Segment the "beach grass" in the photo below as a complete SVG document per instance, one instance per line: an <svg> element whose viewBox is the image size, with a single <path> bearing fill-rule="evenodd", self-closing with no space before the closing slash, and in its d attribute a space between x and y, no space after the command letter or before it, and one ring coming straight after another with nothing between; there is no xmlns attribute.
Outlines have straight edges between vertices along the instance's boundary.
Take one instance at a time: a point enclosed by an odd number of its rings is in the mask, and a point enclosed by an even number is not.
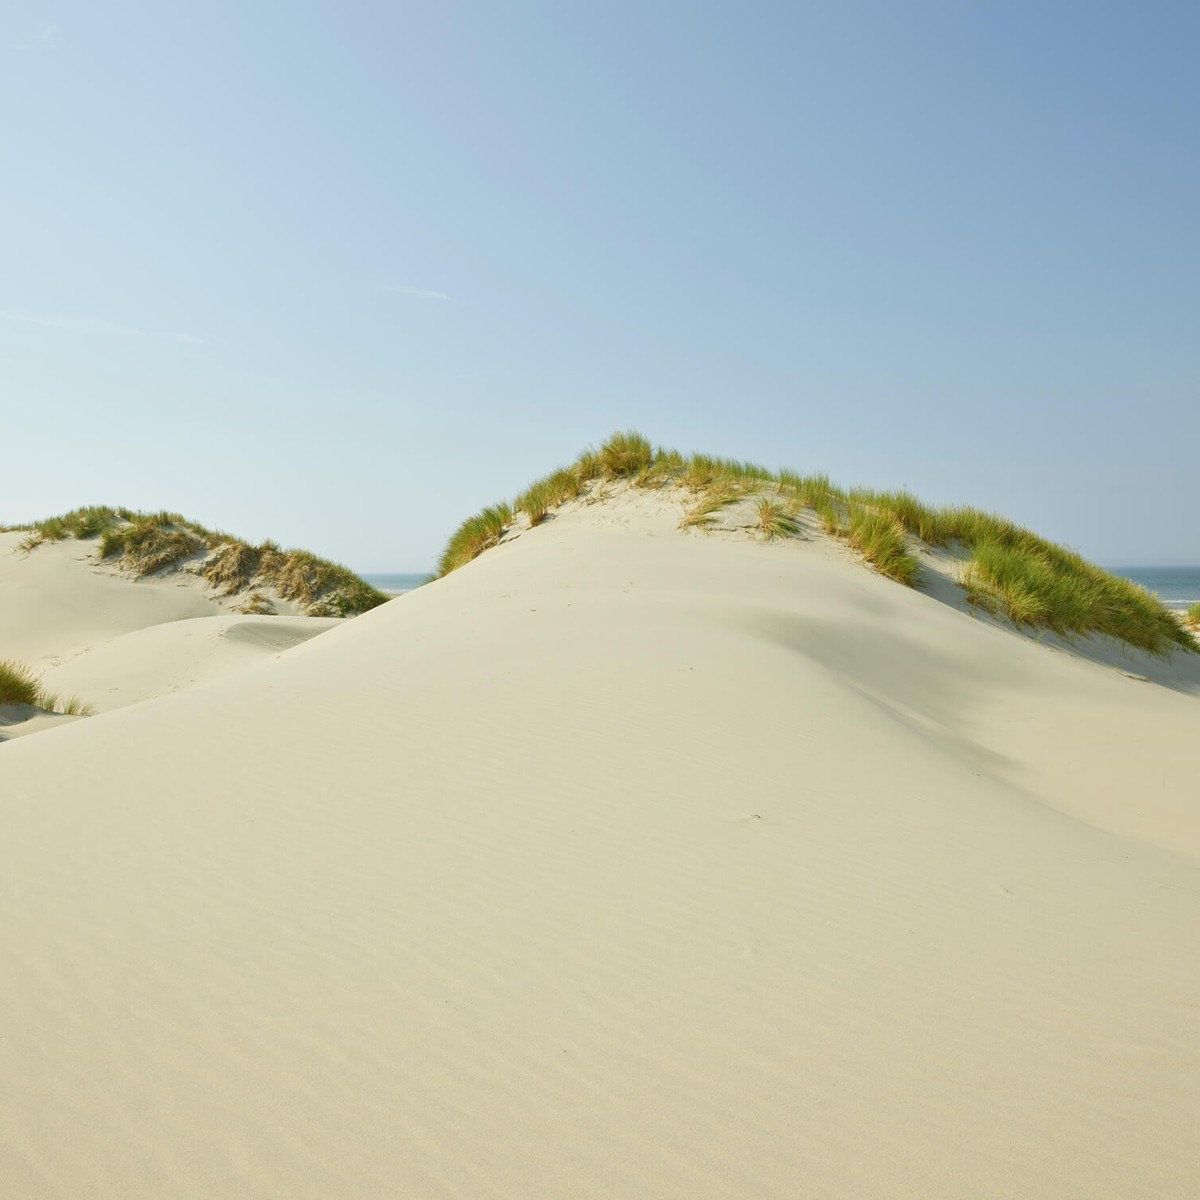
<svg viewBox="0 0 1200 1200"><path fill-rule="evenodd" d="M756 503L756 512L758 527L766 541L781 537L795 536L800 532L795 513L777 499L763 497Z"/></svg>
<svg viewBox="0 0 1200 1200"><path fill-rule="evenodd" d="M919 578L919 564L907 548L904 525L889 511L856 504L851 504L846 536L849 543L882 574L907 586L913 586Z"/></svg>
<svg viewBox="0 0 1200 1200"><path fill-rule="evenodd" d="M44 688L36 675L22 664L10 660L0 662L0 706L9 705L27 706L62 715L90 715L91 709L76 697L61 699Z"/></svg>
<svg viewBox="0 0 1200 1200"><path fill-rule="evenodd" d="M1184 615L1184 620L1187 625L1194 627L1200 627L1200 601L1191 605L1186 611Z"/></svg>
<svg viewBox="0 0 1200 1200"><path fill-rule="evenodd" d="M389 599L347 568L301 549L284 550L270 540L255 546L227 532L212 530L173 511L145 512L106 506L89 506L23 526L9 527L27 532L20 546L30 552L45 542L97 538L100 558L114 561L135 576L144 577L194 561L194 571L225 597L253 588L274 590L281 598L299 603L308 616L356 616Z"/></svg>
<svg viewBox="0 0 1200 1200"><path fill-rule="evenodd" d="M685 512L680 522L680 528L706 528L712 524L720 510L742 498L745 492L728 480L712 484Z"/></svg>
<svg viewBox="0 0 1200 1200"><path fill-rule="evenodd" d="M531 526L539 524L551 509L579 495L584 483L579 473L571 468L562 468L537 481L516 498L512 506L514 512L526 512Z"/></svg>
<svg viewBox="0 0 1200 1200"><path fill-rule="evenodd" d="M443 576L471 561L485 550L497 544L507 527L511 525L514 515L512 507L505 502L485 508L462 523L452 536L439 560L439 575Z"/></svg>
<svg viewBox="0 0 1200 1200"><path fill-rule="evenodd" d="M969 602L1025 627L1050 629L1065 636L1104 634L1159 655L1177 646L1196 651L1196 642L1155 596L1130 581L1114 576L1074 552L994 514L968 507L929 506L907 490L841 489L824 474L800 474L787 468L775 472L757 463L655 447L638 431L623 429L547 479L572 476L571 487L557 490L540 481L518 497L515 505L536 525L552 508L589 487L588 504L604 496L606 483L625 480L643 488L673 485L698 495L684 513L681 527L710 527L718 510L735 499L758 495L760 531L779 537L796 530L777 523L775 506L794 520L798 510L809 510L826 533L846 540L875 570L900 583L914 587L921 577L916 547L944 548L963 559L961 580ZM513 520L514 507L501 503L469 518L452 535L439 565L440 576L462 566L499 541Z"/></svg>

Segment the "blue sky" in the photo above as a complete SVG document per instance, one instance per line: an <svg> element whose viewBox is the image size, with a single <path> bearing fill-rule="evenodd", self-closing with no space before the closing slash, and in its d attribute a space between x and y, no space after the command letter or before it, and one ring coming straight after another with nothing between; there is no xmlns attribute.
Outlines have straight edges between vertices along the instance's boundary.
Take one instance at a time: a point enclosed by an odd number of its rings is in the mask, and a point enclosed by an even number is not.
<svg viewBox="0 0 1200 1200"><path fill-rule="evenodd" d="M908 486L928 499L994 507L1107 563L1200 562L1200 8L1191 3L789 3L41 4L15 2L1 16L0 436L6 449L1 522L99 501L179 509L210 524L310 547L364 570L424 569L462 515L507 494L615 428L634 425L659 442L829 472L843 482Z"/></svg>

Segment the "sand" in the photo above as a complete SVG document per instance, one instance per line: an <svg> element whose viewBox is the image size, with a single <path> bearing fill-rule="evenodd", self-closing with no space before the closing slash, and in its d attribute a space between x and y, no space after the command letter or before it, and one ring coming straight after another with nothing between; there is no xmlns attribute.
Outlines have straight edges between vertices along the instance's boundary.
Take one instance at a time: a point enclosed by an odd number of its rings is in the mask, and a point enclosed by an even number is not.
<svg viewBox="0 0 1200 1200"><path fill-rule="evenodd" d="M30 1198L735 1197L1194 1197L1200 1189L1200 670L1095 645L1076 653L969 615L939 575L926 595L880 579L828 538L761 545L744 533L678 533L669 499L636 493L570 509L453 574L241 671L0 746L4 970L0 983L0 1193Z"/></svg>
<svg viewBox="0 0 1200 1200"><path fill-rule="evenodd" d="M14 659L34 671L48 691L60 697L76 696L97 713L156 697L252 666L340 623L337 618L247 616L231 611L244 597L223 598L193 574L183 570L139 579L97 560L95 540L45 543L30 554L19 550L22 533L0 534L0 660ZM21 706L0 706L0 742L76 720Z"/></svg>

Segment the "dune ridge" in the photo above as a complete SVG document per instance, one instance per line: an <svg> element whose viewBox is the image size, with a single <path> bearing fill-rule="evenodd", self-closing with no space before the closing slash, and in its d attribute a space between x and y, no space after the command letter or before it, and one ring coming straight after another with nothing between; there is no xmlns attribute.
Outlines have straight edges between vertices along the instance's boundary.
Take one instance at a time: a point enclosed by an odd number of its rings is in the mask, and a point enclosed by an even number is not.
<svg viewBox="0 0 1200 1200"><path fill-rule="evenodd" d="M15 742L0 753L6 836L0 843L10 968L0 980L5 1121L0 1124L0 1184L26 1197L667 1197L1191 1197L1198 1177L1200 826L1191 786L1200 774L1196 657L1153 658L1124 646L1112 664L1064 643L1042 644L949 601L865 572L848 546L813 527L765 544L729 509L724 532L679 531L682 505L668 493L620 486L601 503L569 502L450 575L240 673Z"/></svg>

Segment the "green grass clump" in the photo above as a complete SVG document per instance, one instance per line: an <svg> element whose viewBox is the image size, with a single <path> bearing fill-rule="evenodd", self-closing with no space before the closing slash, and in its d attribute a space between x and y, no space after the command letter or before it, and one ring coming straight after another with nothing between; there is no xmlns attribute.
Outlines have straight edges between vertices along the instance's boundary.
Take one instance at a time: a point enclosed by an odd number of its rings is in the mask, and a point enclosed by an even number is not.
<svg viewBox="0 0 1200 1200"><path fill-rule="evenodd" d="M1130 581L1110 574L1072 553L1020 530L1022 536L978 541L961 579L971 602L1007 617L1016 624L1048 628L1061 635L1101 633L1159 655L1174 645L1195 650L1194 643L1157 597Z"/></svg>
<svg viewBox="0 0 1200 1200"><path fill-rule="evenodd" d="M649 441L639 433L631 430L615 433L599 448L598 457L603 473L610 477L617 478L634 476L654 462L654 451Z"/></svg>
<svg viewBox="0 0 1200 1200"><path fill-rule="evenodd" d="M26 526L5 527L4 531L22 530L28 533L19 545L22 550L30 551L45 542L56 542L71 538L82 539L95 537L129 517L129 510L112 508L108 506L84 506L63 514L38 521Z"/></svg>
<svg viewBox="0 0 1200 1200"><path fill-rule="evenodd" d="M63 715L90 715L91 709L74 696L63 701L43 688L39 680L28 668L14 661L0 662L0 706L15 705L27 706Z"/></svg>
<svg viewBox="0 0 1200 1200"><path fill-rule="evenodd" d="M1196 627L1200 626L1200 601L1188 607L1184 617L1185 623L1191 626Z"/></svg>
<svg viewBox="0 0 1200 1200"><path fill-rule="evenodd" d="M945 546L952 535L952 522L943 511L931 508L906 491L881 492L864 489L853 489L849 494L849 500L888 513L902 524L907 532L919 538L930 546Z"/></svg>
<svg viewBox="0 0 1200 1200"><path fill-rule="evenodd" d="M851 505L846 538L882 574L907 586L914 586L919 576L919 564L907 548L904 527L892 514L859 505Z"/></svg>
<svg viewBox="0 0 1200 1200"><path fill-rule="evenodd" d="M529 518L531 526L539 524L551 509L579 495L583 482L578 472L573 468L563 468L534 483L514 500L513 509L518 512L524 511Z"/></svg>
<svg viewBox="0 0 1200 1200"><path fill-rule="evenodd" d="M506 528L513 522L513 510L507 503L489 506L466 520L451 537L439 561L439 575L443 576L472 560L485 550L498 543Z"/></svg>

